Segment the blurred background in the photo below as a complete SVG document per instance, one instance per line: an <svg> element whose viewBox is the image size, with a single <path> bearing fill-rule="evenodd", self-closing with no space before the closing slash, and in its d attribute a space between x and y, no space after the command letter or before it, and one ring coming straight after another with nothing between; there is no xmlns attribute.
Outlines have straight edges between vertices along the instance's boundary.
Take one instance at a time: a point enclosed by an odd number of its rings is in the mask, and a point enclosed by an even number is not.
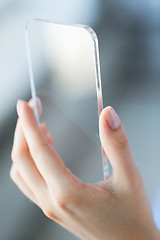
<svg viewBox="0 0 160 240"><path fill-rule="evenodd" d="M30 239L39 240L63 239L67 240L78 239L59 226L46 218L38 208L25 197L11 181L9 175L11 164L10 155L17 115L16 112L16 105L17 99L22 99L29 100L30 96L30 89L26 50L24 32L24 28L27 20L36 17L70 24L74 23L90 25L98 35L100 52L102 82L104 105L112 105L115 109L120 117L126 131L128 135L135 158L143 177L149 199L152 206L156 223L160 228L160 180L159 141L160 127L159 123L160 115L160 82L159 78L160 72L160 2L157 0L123 1L99 0L74 0L63 1L51 0L41 1L0 0L0 93L1 97L0 106L1 113L0 120L0 239L5 240L26 240ZM92 154L95 141L91 139L88 149L89 152L87 162L77 169L77 165L76 160L69 162L77 175L87 180L89 167L89 163L93 158ZM88 181L93 181L101 177L101 172L99 159L94 158L92 169L92 177ZM88 135L85 133L80 137L88 139ZM99 172L97 175L97 166L99 166ZM41 70L43 74L43 64Z"/></svg>

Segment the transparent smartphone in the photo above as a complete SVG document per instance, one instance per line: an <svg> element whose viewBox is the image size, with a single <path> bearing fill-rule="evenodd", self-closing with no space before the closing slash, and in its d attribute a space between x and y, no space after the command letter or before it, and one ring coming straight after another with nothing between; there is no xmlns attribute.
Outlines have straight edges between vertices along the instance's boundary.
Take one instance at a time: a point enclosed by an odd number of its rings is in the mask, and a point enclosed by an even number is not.
<svg viewBox="0 0 160 240"><path fill-rule="evenodd" d="M98 135L98 122L99 114L103 108L99 58L98 44L98 40L94 31L89 26L71 25L66 25L40 19L36 19L28 22L26 26L26 40L29 68L32 97L34 102L34 110L37 122L41 121L46 123L54 139L54 146L62 158L66 165L70 168L72 172L86 182L92 182L100 180L108 176L108 169L107 158L101 148ZM36 94L41 100L43 108L43 112L39 120L36 107Z"/></svg>

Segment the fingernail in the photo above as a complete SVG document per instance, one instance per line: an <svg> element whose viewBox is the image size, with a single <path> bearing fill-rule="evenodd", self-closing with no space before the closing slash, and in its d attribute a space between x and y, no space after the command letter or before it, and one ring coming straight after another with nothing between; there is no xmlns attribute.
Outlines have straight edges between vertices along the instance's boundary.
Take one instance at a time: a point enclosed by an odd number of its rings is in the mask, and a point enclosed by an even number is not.
<svg viewBox="0 0 160 240"><path fill-rule="evenodd" d="M105 112L105 115L104 116L106 121L108 125L111 129L118 129L120 125L120 120L114 109L112 107L108 107L109 110Z"/></svg>
<svg viewBox="0 0 160 240"><path fill-rule="evenodd" d="M17 110L18 116L20 116L22 107L22 102L23 101L19 100L17 102Z"/></svg>

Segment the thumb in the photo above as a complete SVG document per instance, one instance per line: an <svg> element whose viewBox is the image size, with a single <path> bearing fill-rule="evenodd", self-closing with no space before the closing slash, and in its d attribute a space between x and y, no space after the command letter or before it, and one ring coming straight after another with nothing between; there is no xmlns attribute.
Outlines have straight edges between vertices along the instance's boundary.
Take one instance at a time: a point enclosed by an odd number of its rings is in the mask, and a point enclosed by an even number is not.
<svg viewBox="0 0 160 240"><path fill-rule="evenodd" d="M113 172L113 177L119 181L122 180L127 179L125 178L133 179L133 175L138 172L136 165L131 152L127 136L123 128L119 118L118 116L112 107L106 107L101 113L99 122L100 138L102 145L103 148L106 154L107 155L112 166Z"/></svg>

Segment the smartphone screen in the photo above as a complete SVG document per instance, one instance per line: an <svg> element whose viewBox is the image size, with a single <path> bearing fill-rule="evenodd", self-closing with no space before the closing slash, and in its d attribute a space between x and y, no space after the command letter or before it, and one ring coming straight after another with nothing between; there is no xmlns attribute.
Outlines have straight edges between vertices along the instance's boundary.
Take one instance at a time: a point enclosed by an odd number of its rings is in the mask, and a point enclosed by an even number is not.
<svg viewBox="0 0 160 240"><path fill-rule="evenodd" d="M98 135L98 124L99 114L103 107L102 100L102 95L100 75L100 70L97 38L93 30L87 26L73 25L67 25L41 20L32 20L27 24L26 31L27 49L29 66L32 97L34 99L36 94L40 99L42 103L43 111L40 117L40 122L45 122L54 140L54 147L62 158L66 166L77 176L86 182L95 182L103 179L104 167L107 163L102 160L102 151ZM36 108L34 110L36 115ZM38 121L38 116L36 116Z"/></svg>

